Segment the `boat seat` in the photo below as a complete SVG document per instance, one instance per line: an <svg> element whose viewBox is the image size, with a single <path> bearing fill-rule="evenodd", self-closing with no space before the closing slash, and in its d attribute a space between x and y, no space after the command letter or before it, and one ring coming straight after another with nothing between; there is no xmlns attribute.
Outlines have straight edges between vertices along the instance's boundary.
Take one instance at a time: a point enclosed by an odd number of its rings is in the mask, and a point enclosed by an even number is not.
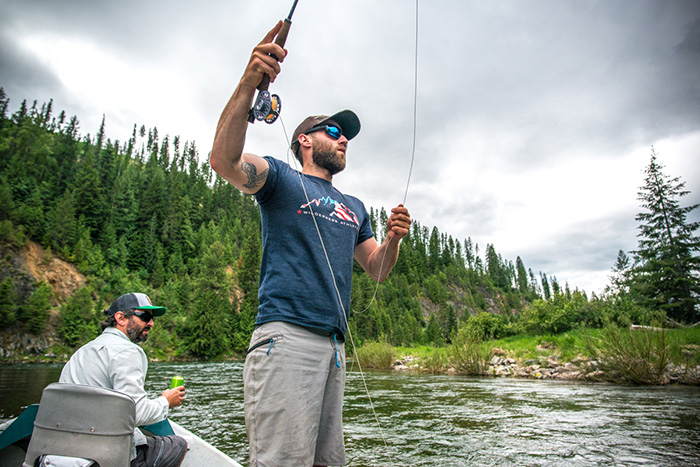
<svg viewBox="0 0 700 467"><path fill-rule="evenodd" d="M34 429L23 467L34 467L36 460L43 455L53 455L82 458L92 460L98 463L100 467L129 467L135 426L135 404L132 398L117 391L96 387L63 383L52 383L44 389L34 424Z"/></svg>

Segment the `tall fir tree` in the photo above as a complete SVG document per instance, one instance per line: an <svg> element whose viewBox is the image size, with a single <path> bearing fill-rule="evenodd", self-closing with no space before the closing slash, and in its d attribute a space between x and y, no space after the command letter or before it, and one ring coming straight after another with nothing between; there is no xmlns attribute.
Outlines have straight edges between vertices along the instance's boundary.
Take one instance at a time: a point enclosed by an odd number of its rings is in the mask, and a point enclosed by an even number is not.
<svg viewBox="0 0 700 467"><path fill-rule="evenodd" d="M657 154L652 146L650 162L645 171L646 175L645 184L638 193L638 197L644 210L635 217L639 223L638 248L634 253L635 263L631 271L630 284L631 292L645 307L665 311L668 317L674 320L687 323L700 321L700 257L697 253L700 249L700 238L694 234L700 227L700 222L689 222L686 217L700 205L681 207L679 199L689 194L679 177L671 178L663 172L664 167L657 159Z"/></svg>

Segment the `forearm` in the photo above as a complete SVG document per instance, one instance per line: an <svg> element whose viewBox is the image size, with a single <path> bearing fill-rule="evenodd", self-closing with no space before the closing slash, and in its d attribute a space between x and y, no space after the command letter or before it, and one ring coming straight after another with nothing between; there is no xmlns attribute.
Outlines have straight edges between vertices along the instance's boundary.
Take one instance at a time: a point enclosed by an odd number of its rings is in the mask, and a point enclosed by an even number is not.
<svg viewBox="0 0 700 467"><path fill-rule="evenodd" d="M382 282L386 279L394 266L398 258L400 240L392 235L388 235L381 245L375 250L370 257L367 272L375 281Z"/></svg>
<svg viewBox="0 0 700 467"><path fill-rule="evenodd" d="M248 123L248 113L253 104L256 89L266 75L270 78L270 82L274 81L280 70L279 61L283 60L287 52L279 46L272 42L282 26L281 20L254 49L249 62L239 83L224 109L218 122L210 158L210 163L213 170L242 191L253 194L258 187L251 188L246 186L249 182L246 171L242 166L243 151ZM264 171L264 163L259 161L253 164L255 171Z"/></svg>
<svg viewBox="0 0 700 467"><path fill-rule="evenodd" d="M247 119L249 110L252 105L256 88L242 81L240 82L224 109L218 123L210 158L211 168L225 178L228 172L235 169L239 164L243 151L248 123Z"/></svg>
<svg viewBox="0 0 700 467"><path fill-rule="evenodd" d="M136 425L139 426L154 424L163 420L168 416L169 408L167 398L160 396L154 399L148 399L145 394L137 400L135 400L136 404L135 410L136 414Z"/></svg>
<svg viewBox="0 0 700 467"><path fill-rule="evenodd" d="M404 206L400 205L392 209L392 213L387 223L387 229L388 233L381 246L377 244L376 240L373 238L368 239L356 247L354 257L362 266L365 271L376 281L383 282L388 276L397 261L399 253L399 247L401 239L408 234L411 220L407 209Z"/></svg>

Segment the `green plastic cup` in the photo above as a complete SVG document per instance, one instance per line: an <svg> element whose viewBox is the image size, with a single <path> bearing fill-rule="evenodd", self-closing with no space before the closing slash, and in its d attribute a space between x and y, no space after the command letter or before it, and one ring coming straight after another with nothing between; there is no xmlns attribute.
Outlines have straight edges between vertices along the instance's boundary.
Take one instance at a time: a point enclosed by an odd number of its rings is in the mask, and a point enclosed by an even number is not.
<svg viewBox="0 0 700 467"><path fill-rule="evenodd" d="M171 388L172 389L183 385L184 383L184 378L180 376L174 376L171 381L170 389Z"/></svg>

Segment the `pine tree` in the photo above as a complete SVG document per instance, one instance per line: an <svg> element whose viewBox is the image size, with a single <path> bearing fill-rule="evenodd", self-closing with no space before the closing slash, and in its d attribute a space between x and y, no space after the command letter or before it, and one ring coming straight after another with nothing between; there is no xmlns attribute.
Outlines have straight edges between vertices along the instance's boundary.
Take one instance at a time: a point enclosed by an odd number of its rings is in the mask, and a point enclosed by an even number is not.
<svg viewBox="0 0 700 467"><path fill-rule="evenodd" d="M541 284L543 292L543 296L545 300L549 300L551 296L551 291L548 278L547 277L545 273L540 272Z"/></svg>
<svg viewBox="0 0 700 467"><path fill-rule="evenodd" d="M33 334L37 335L44 331L48 319L52 289L49 285L43 282L39 282L36 288L30 297L22 312L23 317L26 321L28 331Z"/></svg>
<svg viewBox="0 0 700 467"><path fill-rule="evenodd" d="M610 284L607 286L605 291L615 295L626 294L629 290L629 276L630 258L623 250L619 250L616 261L611 270L612 274L610 277Z"/></svg>
<svg viewBox="0 0 700 467"><path fill-rule="evenodd" d="M92 298L92 289L88 287L80 287L75 294L68 298L64 304L60 307L58 330L59 334L68 345L72 347L76 347L83 344L97 336L99 333L99 327L98 316L94 310Z"/></svg>
<svg viewBox="0 0 700 467"><path fill-rule="evenodd" d="M528 276L525 268L524 263L519 255L516 259L516 264L517 278L518 288L523 295L527 295L529 290L528 289Z"/></svg>
<svg viewBox="0 0 700 467"><path fill-rule="evenodd" d="M216 241L207 248L203 255L198 276L195 281L195 287L193 293L193 305L187 318L185 335L183 340L188 351L196 357L207 359L220 355L229 349L230 319L232 308L229 302L230 284L225 273L224 247L220 242Z"/></svg>
<svg viewBox="0 0 700 467"><path fill-rule="evenodd" d="M17 295L14 288L14 283L13 278L9 277L0 283L0 329L1 329L15 322L17 307L16 305L17 301Z"/></svg>
<svg viewBox="0 0 700 467"><path fill-rule="evenodd" d="M687 215L698 208L699 204L684 207L680 207L679 198L689 194L679 177L671 178L662 172L664 167L657 159L657 154L652 146L651 159L646 171L645 184L637 194L645 210L634 218L640 222L638 248L634 253L635 264L632 269L630 281L631 291L636 299L646 306L652 309L665 311L669 318L682 322L695 322L700 320L700 256L696 255L700 247L700 237L693 235L700 227L700 222L687 222Z"/></svg>
<svg viewBox="0 0 700 467"><path fill-rule="evenodd" d="M3 87L0 87L0 129L2 129L4 125L5 121L7 117L7 111L9 104L9 98L6 94Z"/></svg>

